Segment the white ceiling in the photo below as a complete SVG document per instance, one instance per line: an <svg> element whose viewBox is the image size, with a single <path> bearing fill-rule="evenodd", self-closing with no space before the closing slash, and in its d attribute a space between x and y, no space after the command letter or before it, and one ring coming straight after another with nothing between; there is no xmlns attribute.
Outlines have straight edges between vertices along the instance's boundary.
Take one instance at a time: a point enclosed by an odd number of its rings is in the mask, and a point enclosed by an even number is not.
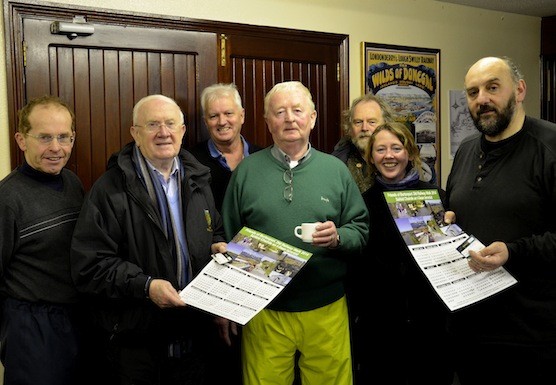
<svg viewBox="0 0 556 385"><path fill-rule="evenodd" d="M541 17L556 16L556 0L436 0L441 2L457 4L479 8L499 11L524 15Z"/></svg>

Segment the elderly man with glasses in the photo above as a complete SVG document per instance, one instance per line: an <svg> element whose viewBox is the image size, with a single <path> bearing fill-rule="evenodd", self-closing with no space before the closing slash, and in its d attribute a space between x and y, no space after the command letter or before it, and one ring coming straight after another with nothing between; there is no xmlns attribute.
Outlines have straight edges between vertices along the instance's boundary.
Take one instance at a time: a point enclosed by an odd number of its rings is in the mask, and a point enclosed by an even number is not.
<svg viewBox="0 0 556 385"><path fill-rule="evenodd" d="M65 167L71 155L75 136L73 111L63 102L54 96L46 96L32 100L19 111L18 131L15 135L15 140L24 154L24 162L0 182L0 291L2 310L0 334L1 342L1 356L4 367L4 384L45 384L70 385L87 381L78 375L79 368L78 357L82 353L79 332L81 325L78 308L78 294L71 279L69 261L71 236L82 204L84 191L81 183L76 175Z"/></svg>
<svg viewBox="0 0 556 385"><path fill-rule="evenodd" d="M86 199L75 229L71 254L72 273L79 290L90 296L93 303L93 314L103 332L99 341L105 345L105 354L114 372L108 373L117 384L205 384L205 370L210 352L206 352L205 339L211 333L218 333L213 317L187 306L177 294L210 260L211 253L225 251L224 235L220 217L210 189L210 171L180 146L186 130L183 113L174 100L162 95L150 95L140 100L134 107L131 134L134 140L109 160L108 169L95 183Z"/></svg>
<svg viewBox="0 0 556 385"><path fill-rule="evenodd" d="M242 358L244 384L293 384L296 352L299 352L300 377L304 385L352 384L349 322L344 287L347 257L358 252L366 245L368 234L368 213L358 188L345 165L333 156L314 149L309 142L310 133L315 126L317 113L309 91L301 82L294 81L276 84L267 94L264 101L265 120L274 142L272 146L255 153L242 161L233 173L225 196L222 210L226 235L229 239L245 225L305 250L314 254L301 271L274 301L244 326L242 336ZM294 235L294 228L303 222L319 222L312 243L304 243Z"/></svg>

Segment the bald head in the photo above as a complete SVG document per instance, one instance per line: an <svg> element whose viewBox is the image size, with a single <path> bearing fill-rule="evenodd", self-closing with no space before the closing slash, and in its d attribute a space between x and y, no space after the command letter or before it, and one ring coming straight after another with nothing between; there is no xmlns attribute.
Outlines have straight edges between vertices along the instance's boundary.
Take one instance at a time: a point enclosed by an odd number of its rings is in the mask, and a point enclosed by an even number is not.
<svg viewBox="0 0 556 385"><path fill-rule="evenodd" d="M467 74L479 71L480 72L491 70L507 71L513 82L517 87L519 80L523 80L523 76L520 70L510 58L506 57L484 57L473 64L469 69Z"/></svg>
<svg viewBox="0 0 556 385"><path fill-rule="evenodd" d="M526 93L526 86L521 74L509 58L486 57L479 60L470 67L465 77L465 86L469 110L477 129L483 133L488 140L495 141L504 139L514 134L521 129L522 123L525 115L522 104Z"/></svg>

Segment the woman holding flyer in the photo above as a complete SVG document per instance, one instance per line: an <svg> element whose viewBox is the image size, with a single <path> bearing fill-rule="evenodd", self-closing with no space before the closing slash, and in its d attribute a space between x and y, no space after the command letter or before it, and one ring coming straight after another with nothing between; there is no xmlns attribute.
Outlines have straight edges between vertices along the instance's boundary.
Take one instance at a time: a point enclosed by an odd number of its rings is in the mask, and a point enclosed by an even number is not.
<svg viewBox="0 0 556 385"><path fill-rule="evenodd" d="M437 189L441 200L446 194L435 185L418 180L421 163L418 148L411 133L403 123L391 122L377 127L370 139L366 157L376 182L363 196L370 213L370 236L365 257L366 265L350 273L353 280L349 283L354 289L352 308L354 323L353 337L354 349L355 377L357 385L369 383L447 385L452 384L453 372L450 363L445 322L448 310L437 295L415 262L392 216L417 219L423 215L424 200L388 205L384 195L385 191L425 190ZM416 243L426 243L435 241L436 222L423 221L407 234ZM441 221L444 213L440 212L430 220Z"/></svg>

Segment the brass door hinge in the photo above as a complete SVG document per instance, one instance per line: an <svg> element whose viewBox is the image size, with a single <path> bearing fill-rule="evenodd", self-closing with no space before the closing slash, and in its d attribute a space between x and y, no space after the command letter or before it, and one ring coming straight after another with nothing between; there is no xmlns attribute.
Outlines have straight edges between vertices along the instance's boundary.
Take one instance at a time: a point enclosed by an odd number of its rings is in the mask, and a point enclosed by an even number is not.
<svg viewBox="0 0 556 385"><path fill-rule="evenodd" d="M27 52L27 44L24 40L22 43L23 61L23 66L26 67L26 62L27 56L26 58Z"/></svg>
<svg viewBox="0 0 556 385"><path fill-rule="evenodd" d="M226 45L227 37L225 34L221 34L220 37L220 56L221 66L224 67L226 66L227 59L226 50Z"/></svg>

